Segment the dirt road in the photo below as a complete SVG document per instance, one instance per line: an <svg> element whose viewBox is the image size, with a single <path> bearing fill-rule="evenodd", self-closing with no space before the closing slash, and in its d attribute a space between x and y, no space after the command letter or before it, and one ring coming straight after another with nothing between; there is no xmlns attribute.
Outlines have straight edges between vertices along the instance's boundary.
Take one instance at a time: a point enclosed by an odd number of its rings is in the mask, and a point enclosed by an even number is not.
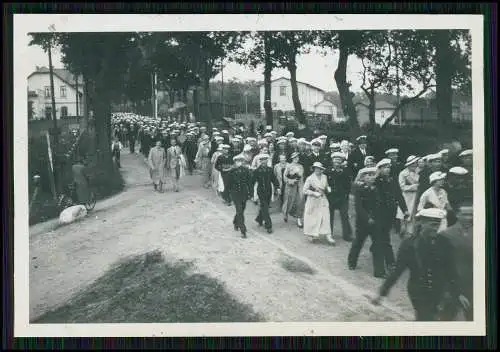
<svg viewBox="0 0 500 352"><path fill-rule="evenodd" d="M267 321L345 321L412 320L413 314L405 292L405 277L393 290L385 305L381 307L373 307L363 295L375 293L382 281L372 277L368 249L364 249L359 261L360 270L347 271L346 258L350 244L339 239L336 247L309 243L293 222L284 223L275 206L273 212L274 234L267 234L253 222L258 208L249 202L246 217L249 230L247 239L241 239L232 227L233 207L225 206L213 191L202 189L200 176L188 176L183 180L181 193L171 191L161 194L153 192L144 160L140 156L124 154L122 158L123 175L127 186L123 193L98 203L94 211L83 221L60 227L53 221L30 227L30 321L68 301L76 294L101 277L119 260L137 254L158 250L171 262L194 261L193 273L204 274L221 282L232 296L243 303L248 304ZM340 223L334 227L340 229Z"/></svg>

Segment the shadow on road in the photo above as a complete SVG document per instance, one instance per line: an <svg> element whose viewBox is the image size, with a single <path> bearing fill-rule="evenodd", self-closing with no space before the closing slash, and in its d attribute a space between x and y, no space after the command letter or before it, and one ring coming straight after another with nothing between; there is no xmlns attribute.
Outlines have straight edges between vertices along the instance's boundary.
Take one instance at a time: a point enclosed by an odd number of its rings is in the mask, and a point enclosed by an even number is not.
<svg viewBox="0 0 500 352"><path fill-rule="evenodd" d="M61 307L46 313L30 323L36 324L59 323L159 323L240 322L256 322L264 320L257 314L249 307L235 300L218 281L203 275L188 273L194 264L187 262L180 262L172 264L166 262L161 252L155 251L133 257L118 263L104 275Z"/></svg>

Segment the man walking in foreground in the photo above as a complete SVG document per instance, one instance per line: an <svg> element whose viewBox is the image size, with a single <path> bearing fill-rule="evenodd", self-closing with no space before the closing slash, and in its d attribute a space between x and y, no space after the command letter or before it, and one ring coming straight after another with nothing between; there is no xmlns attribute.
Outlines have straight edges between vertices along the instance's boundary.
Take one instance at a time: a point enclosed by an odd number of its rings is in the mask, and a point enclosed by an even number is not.
<svg viewBox="0 0 500 352"><path fill-rule="evenodd" d="M272 233L272 223L269 212L269 208L273 193L273 185L274 187L274 193L278 194L279 188L279 182L274 173L272 168L268 166L269 156L268 154L261 154L259 157L260 161L259 165L254 172L252 180L252 186L257 184L257 193L259 200L259 212L256 221L261 227L263 223L268 233Z"/></svg>
<svg viewBox="0 0 500 352"><path fill-rule="evenodd" d="M233 158L235 165L227 174L225 187L230 195L235 207L236 213L233 220L233 223L235 231L240 231L243 238L246 238L246 234L247 230L245 224L244 212L246 207L246 201L250 198L251 192L252 177L251 172L247 167L243 166L244 157L240 154Z"/></svg>

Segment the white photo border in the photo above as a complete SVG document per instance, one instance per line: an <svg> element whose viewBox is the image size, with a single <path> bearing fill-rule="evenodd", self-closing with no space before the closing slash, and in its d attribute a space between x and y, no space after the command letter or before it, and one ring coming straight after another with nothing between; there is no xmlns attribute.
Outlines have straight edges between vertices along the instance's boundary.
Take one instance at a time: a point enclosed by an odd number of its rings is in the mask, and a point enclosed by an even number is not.
<svg viewBox="0 0 500 352"><path fill-rule="evenodd" d="M486 336L485 271L485 209L484 80L483 72L484 62L483 15L355 14L346 15L282 14L209 14L173 15L109 14L14 14L14 57L14 114L13 118L14 132L14 300L14 337L184 337L207 336L360 336L464 336ZM161 31L316 30L367 30L372 29L470 29L472 41L472 81L474 172L474 302L474 322L348 322L317 323L313 322L279 323L127 324L29 324L29 251L28 140L27 99L26 78L33 68L22 59L27 56L23 44L29 32L116 32Z"/></svg>

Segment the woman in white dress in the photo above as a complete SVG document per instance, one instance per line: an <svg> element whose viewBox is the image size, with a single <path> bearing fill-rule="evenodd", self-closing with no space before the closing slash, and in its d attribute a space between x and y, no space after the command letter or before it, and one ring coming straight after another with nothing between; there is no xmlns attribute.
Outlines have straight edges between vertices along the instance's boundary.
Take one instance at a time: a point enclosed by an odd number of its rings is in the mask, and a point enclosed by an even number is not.
<svg viewBox="0 0 500 352"><path fill-rule="evenodd" d="M315 162L312 166L313 172L306 180L303 187L303 194L307 196L304 211L304 234L313 242L323 236L325 236L328 242L332 245L336 243L331 234L330 219L329 203L326 196L331 190L328 185L327 178L323 173L324 167L320 162Z"/></svg>
<svg viewBox="0 0 500 352"><path fill-rule="evenodd" d="M413 209L415 202L416 193L418 189L419 181L419 175L417 171L418 165L419 157L412 155L407 158L406 162L405 167L400 173L398 178L399 184L401 190L410 214L413 214ZM413 233L413 223L412 219L407 219L407 224L406 231L409 233ZM399 207L398 208L396 218L403 222L404 219L404 215Z"/></svg>
<svg viewBox="0 0 500 352"><path fill-rule="evenodd" d="M210 164L211 166L211 185L213 189L218 195L219 193L219 187L220 173L216 168L215 170L215 165L219 156L222 154L223 146L224 145L220 144L219 145L217 149L212 156Z"/></svg>
<svg viewBox="0 0 500 352"><path fill-rule="evenodd" d="M429 177L429 181L431 185L421 196L417 208L417 213L423 209L428 208L436 208L447 211L452 211L452 209L448 199L447 191L443 188L446 176L446 173L438 171L433 173ZM444 217L438 230L441 231L447 228L447 217Z"/></svg>
<svg viewBox="0 0 500 352"><path fill-rule="evenodd" d="M209 136L203 136L198 147L198 150L196 155L195 160L196 165L202 174L203 180L203 186L207 189L210 185L210 164L211 158L209 157L210 149Z"/></svg>

